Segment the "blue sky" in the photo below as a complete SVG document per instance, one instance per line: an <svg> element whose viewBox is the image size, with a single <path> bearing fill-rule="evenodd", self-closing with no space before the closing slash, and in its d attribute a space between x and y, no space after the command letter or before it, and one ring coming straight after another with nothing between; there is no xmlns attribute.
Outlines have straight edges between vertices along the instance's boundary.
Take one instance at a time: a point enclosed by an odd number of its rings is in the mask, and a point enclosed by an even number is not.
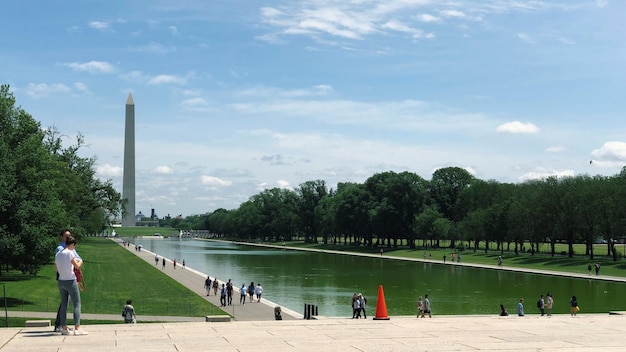
<svg viewBox="0 0 626 352"><path fill-rule="evenodd" d="M626 163L626 55L624 18L626 2L605 0L526 1L522 0L448 1L407 0L225 1L80 1L7 2L0 13L0 83L10 84L19 104L45 127L54 126L67 136L66 144L80 131L88 144L82 155L97 158L98 177L112 180L119 192L122 188L125 101L131 92L136 106L136 209L148 215L153 207L159 216L200 214L220 208L232 209L264 189L276 187L293 188L306 181L322 179L333 189L338 182L361 182L379 171L412 171L428 180L438 167L461 166L480 179L514 183L554 175L616 175Z"/></svg>

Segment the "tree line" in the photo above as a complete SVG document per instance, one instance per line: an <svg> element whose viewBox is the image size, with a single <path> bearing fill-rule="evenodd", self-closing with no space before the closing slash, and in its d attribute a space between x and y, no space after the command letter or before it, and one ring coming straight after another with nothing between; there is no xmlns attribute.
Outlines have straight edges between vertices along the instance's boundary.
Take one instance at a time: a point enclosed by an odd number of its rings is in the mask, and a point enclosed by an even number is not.
<svg viewBox="0 0 626 352"><path fill-rule="evenodd" d="M44 129L30 114L15 105L16 100L6 84L0 87L0 274L12 269L35 275L42 266L50 262L62 229L70 229L75 236L100 232L106 228L108 219L121 213L124 203L120 195L114 188L110 180L102 181L95 177L95 158L85 158L78 155L79 151L85 144L83 136L79 134L74 144L64 147L61 133L54 127Z"/></svg>
<svg viewBox="0 0 626 352"><path fill-rule="evenodd" d="M552 177L515 184L478 179L462 168L449 167L436 170L429 181L412 172L384 172L373 175L363 183L339 183L336 189L329 189L323 180L307 181L292 190L277 188L264 190L232 210L218 209L210 213L179 219L169 225L181 228L208 230L218 235L243 240L284 241L302 240L306 243L340 244L365 246L422 248L439 247L442 240L451 248L479 250L479 243L483 243L485 252L491 243L500 251L529 252L534 255L541 243L549 243L554 257L556 243L567 243L569 257L574 256L574 243L585 243L587 257L594 258L594 243L606 239L606 255L616 260L619 255L614 244L619 240L623 240L626 233L626 166L615 176L596 176Z"/></svg>

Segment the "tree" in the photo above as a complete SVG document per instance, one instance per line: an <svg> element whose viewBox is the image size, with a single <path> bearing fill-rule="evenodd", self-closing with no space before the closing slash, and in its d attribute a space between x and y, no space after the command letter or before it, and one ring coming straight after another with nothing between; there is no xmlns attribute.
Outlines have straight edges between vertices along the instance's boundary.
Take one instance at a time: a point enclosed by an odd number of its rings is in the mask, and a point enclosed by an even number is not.
<svg viewBox="0 0 626 352"><path fill-rule="evenodd" d="M102 182L95 177L94 165L95 159L80 158L77 153L83 143L83 137L79 135L77 144L63 149L60 135L53 127L44 131L38 122L24 110L15 106L15 100L7 85L1 85L0 90L0 224L0 241L5 246L5 254L11 247L14 253L0 256L0 267L17 269L25 273L36 274L42 265L48 263L52 257L59 232L63 228L71 228L76 237L86 233L86 229L97 231L102 229L107 217L105 213L116 214L121 204L121 195L114 190L110 182Z"/></svg>
<svg viewBox="0 0 626 352"><path fill-rule="evenodd" d="M298 197L297 204L298 213L304 234L304 243L317 243L317 238L319 234L319 231L315 217L315 210L323 198L329 194L324 180L318 180L316 181L308 181L302 184L295 190Z"/></svg>

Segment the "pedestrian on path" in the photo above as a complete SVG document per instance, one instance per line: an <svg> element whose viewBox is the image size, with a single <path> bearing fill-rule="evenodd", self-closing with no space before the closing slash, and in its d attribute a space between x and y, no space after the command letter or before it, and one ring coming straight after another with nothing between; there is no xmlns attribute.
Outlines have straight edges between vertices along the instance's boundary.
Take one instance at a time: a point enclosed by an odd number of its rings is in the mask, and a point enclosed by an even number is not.
<svg viewBox="0 0 626 352"><path fill-rule="evenodd" d="M247 293L247 289L244 282L242 285L240 289L240 303L241 305L245 305L246 297Z"/></svg>
<svg viewBox="0 0 626 352"><path fill-rule="evenodd" d="M571 297L569 301L570 307L570 312L571 316L576 316L577 312L581 309L579 309L577 299L575 295Z"/></svg>
<svg viewBox="0 0 626 352"><path fill-rule="evenodd" d="M257 302L260 302L263 292L263 289L260 283L255 287L255 292L257 300Z"/></svg>
<svg viewBox="0 0 626 352"><path fill-rule="evenodd" d="M173 261L173 269L176 270L176 266L177 262L175 258Z"/></svg>
<svg viewBox="0 0 626 352"><path fill-rule="evenodd" d="M157 253L155 256L155 266L158 266L159 261L159 257Z"/></svg>
<svg viewBox="0 0 626 352"><path fill-rule="evenodd" d="M231 279L229 279L226 285L227 303L228 306L232 305L233 294L234 288Z"/></svg>
<svg viewBox="0 0 626 352"><path fill-rule="evenodd" d="M163 270L165 269L166 261L164 257L162 259L162 270Z"/></svg>
<svg viewBox="0 0 626 352"><path fill-rule="evenodd" d="M222 283L222 285L220 293L220 307L225 307L226 305L226 288L224 283Z"/></svg>
<svg viewBox="0 0 626 352"><path fill-rule="evenodd" d="M544 296L545 295L541 294L539 299L537 302L537 307L540 311L541 312L541 316L544 316L545 312L545 303Z"/></svg>
<svg viewBox="0 0 626 352"><path fill-rule="evenodd" d="M420 296L418 297L417 306L417 318L424 318L424 308L422 296Z"/></svg>
<svg viewBox="0 0 626 352"><path fill-rule="evenodd" d="M552 311L554 302L552 295L549 291L546 296L546 305L547 315L550 316L551 316Z"/></svg>
<svg viewBox="0 0 626 352"><path fill-rule="evenodd" d="M522 298L520 298L518 305L518 310L517 308L518 313L518 316L524 316L524 309L523 305L524 299Z"/></svg>
<svg viewBox="0 0 626 352"><path fill-rule="evenodd" d="M217 293L219 286L219 284L217 278L215 278L212 285L213 285L214 295L218 296L217 295Z"/></svg>
<svg viewBox="0 0 626 352"><path fill-rule="evenodd" d="M429 295L427 294L425 294L424 299L424 314L428 314L430 319L431 317L432 319L431 307L431 303L429 299Z"/></svg>
<svg viewBox="0 0 626 352"><path fill-rule="evenodd" d="M207 276L207 278L205 280L204 287L206 291L206 296L209 296L210 294L212 281L210 277L211 276Z"/></svg>
<svg viewBox="0 0 626 352"><path fill-rule="evenodd" d="M254 282L251 282L247 289L247 290L249 297L249 302L253 302L255 287Z"/></svg>
<svg viewBox="0 0 626 352"><path fill-rule="evenodd" d="M184 270L186 266L185 260L183 258L182 265L182 269Z"/></svg>
<svg viewBox="0 0 626 352"><path fill-rule="evenodd" d="M122 311L122 317L124 318L124 322L127 324L132 323L136 323L136 315L134 307L132 304L132 299L131 301L130 299L126 301L126 305L124 307Z"/></svg>

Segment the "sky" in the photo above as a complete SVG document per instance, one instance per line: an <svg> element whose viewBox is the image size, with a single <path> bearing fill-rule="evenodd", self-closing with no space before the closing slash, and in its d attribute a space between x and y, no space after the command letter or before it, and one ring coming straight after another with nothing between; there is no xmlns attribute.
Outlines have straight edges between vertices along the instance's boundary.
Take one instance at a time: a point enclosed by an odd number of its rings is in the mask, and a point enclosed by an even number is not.
<svg viewBox="0 0 626 352"><path fill-rule="evenodd" d="M601 0L453 0L310 0L288 1L240 0L182 0L74 1L15 1L4 3L0 12L0 84L9 84L18 104L42 124L42 128L55 127L64 135L64 145L72 145L80 132L86 140L80 155L96 159L97 176L112 183L122 193L125 104L130 93L135 103L136 173L136 210L148 216L153 208L159 217L202 214L221 208L234 209L254 195L275 187L295 189L305 181L322 180L332 189L340 182L363 182L375 173L411 171L429 181L434 171L443 167L463 167L479 179L515 183L552 176L589 175L616 175L626 163L626 48L625 1Z"/></svg>

